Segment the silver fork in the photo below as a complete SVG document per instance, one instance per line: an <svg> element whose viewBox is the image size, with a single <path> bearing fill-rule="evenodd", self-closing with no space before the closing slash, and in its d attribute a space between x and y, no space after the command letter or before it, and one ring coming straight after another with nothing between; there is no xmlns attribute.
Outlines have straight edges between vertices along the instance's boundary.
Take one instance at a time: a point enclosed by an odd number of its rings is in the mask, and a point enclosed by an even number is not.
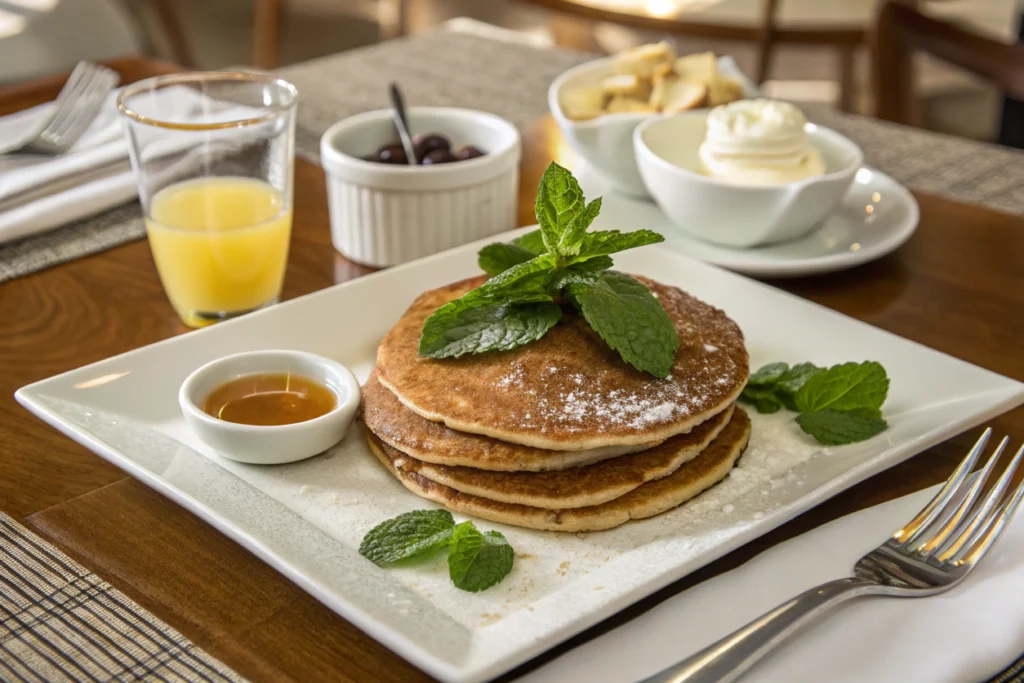
<svg viewBox="0 0 1024 683"><path fill-rule="evenodd" d="M946 591L957 585L973 570L995 543L1024 498L1024 482L1011 494L1004 497L1024 453L1024 445L1017 451L1009 465L985 497L979 501L983 486L1009 441L1004 437L984 467L972 475L971 470L988 443L992 430L988 427L942 488L917 516L878 547L861 558L854 566L854 576L829 582L804 592L687 659L645 679L641 683L726 683L733 681L789 636L818 616L851 598L872 595L907 597L925 597Z"/></svg>
<svg viewBox="0 0 1024 683"><path fill-rule="evenodd" d="M119 81L119 75L111 69L89 62L78 62L55 101L55 106L40 127L39 132L10 149L0 150L1 153L17 152L50 155L56 155L66 151L79 140L92 122L105 102L109 93Z"/></svg>

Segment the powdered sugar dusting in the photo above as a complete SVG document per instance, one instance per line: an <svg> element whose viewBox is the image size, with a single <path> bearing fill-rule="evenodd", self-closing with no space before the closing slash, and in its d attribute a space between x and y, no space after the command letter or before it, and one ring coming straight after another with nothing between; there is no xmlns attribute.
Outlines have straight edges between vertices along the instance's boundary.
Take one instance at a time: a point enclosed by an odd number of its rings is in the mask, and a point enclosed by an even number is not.
<svg viewBox="0 0 1024 683"><path fill-rule="evenodd" d="M709 392L710 388L727 386L735 382L731 364L705 362L684 380L673 376L663 379L652 379L634 390L605 384L604 375L597 373L589 376L577 371L567 374L567 369L556 365L546 365L534 370L521 361L515 361L494 382L495 393L508 392L536 397L529 410L513 417L520 428L544 432L552 427L572 433L591 428L595 420L604 425L640 429L665 425L714 408L721 392Z"/></svg>

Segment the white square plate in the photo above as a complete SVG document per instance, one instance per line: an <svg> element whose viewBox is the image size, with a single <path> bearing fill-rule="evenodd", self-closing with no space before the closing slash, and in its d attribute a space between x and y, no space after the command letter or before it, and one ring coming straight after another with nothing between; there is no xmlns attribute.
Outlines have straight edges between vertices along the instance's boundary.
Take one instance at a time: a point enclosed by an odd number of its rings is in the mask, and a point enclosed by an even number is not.
<svg viewBox="0 0 1024 683"><path fill-rule="evenodd" d="M379 569L356 553L361 536L380 521L411 509L435 507L407 492L370 454L357 427L332 451L304 462L273 467L245 465L217 457L194 438L181 419L176 397L178 386L193 369L219 356L246 350L280 348L317 352L349 365L363 381L372 367L377 343L419 292L478 272L475 254L481 242L325 290L236 320L149 346L19 389L17 399L36 415L211 523L400 655L444 681L472 683L496 676L869 476L1024 401L1024 385L895 336L764 285L653 245L617 256L618 267L681 287L726 311L744 330L754 367L773 360L827 364L867 358L883 362L893 381L885 411L892 427L869 442L823 450L795 427L790 413L754 417L752 442L736 470L723 482L681 508L610 531L576 535L534 531L481 522L481 529L500 528L518 553L514 570L499 586L475 595L451 587L443 558L400 569Z"/></svg>

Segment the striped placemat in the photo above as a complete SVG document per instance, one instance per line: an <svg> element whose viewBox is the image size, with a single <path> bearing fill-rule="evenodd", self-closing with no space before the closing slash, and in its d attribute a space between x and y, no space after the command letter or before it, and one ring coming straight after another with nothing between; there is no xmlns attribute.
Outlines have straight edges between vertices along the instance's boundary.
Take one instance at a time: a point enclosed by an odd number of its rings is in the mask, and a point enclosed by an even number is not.
<svg viewBox="0 0 1024 683"><path fill-rule="evenodd" d="M8 516L0 512L0 680L55 683L67 681L132 681L203 682L240 681L245 680L119 591Z"/></svg>

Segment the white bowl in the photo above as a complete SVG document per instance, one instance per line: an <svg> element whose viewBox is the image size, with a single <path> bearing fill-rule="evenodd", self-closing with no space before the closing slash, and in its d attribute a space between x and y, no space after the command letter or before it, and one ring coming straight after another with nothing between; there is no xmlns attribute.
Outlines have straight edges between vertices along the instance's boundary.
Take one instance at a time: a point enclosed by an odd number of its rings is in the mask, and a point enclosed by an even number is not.
<svg viewBox="0 0 1024 683"><path fill-rule="evenodd" d="M292 462L313 456L330 448L343 438L355 415L360 401L360 387L354 375L344 366L332 360L307 352L280 350L242 352L221 358L200 367L186 378L179 391L179 404L186 422L201 440L226 458L253 464L278 464ZM280 426L254 426L223 421L207 414L201 408L202 401L214 390L225 383L245 375L290 372L307 377L329 388L336 395L337 405L329 412L312 420Z"/></svg>
<svg viewBox="0 0 1024 683"><path fill-rule="evenodd" d="M729 184L701 174L698 150L705 137L707 110L682 113L676 116L653 118L637 127L634 134L635 153L642 177L651 195L669 218L684 231L706 241L734 247L750 247L799 238L807 234L833 210L847 193L863 160L863 154L856 144L832 130L808 123L805 128L811 145L820 152L827 172L823 175L777 186L745 186Z"/></svg>
<svg viewBox="0 0 1024 683"><path fill-rule="evenodd" d="M394 165L365 161L361 157L373 154L380 146L398 141L389 110L378 110L350 117L330 126L321 139L321 162L326 174L332 238L335 248L349 259L365 265L385 267L416 259L515 228L521 144L519 132L511 123L495 115L467 109L431 107L413 107L406 110L413 133L439 133L450 138L455 149L472 144L487 153L475 159L431 166Z"/></svg>
<svg viewBox="0 0 1024 683"><path fill-rule="evenodd" d="M633 149L633 134L636 126L653 115L644 113L628 113L606 114L590 120L578 121L567 118L562 110L561 97L566 91L583 86L597 86L602 78L613 73L612 58L608 57L588 62L564 72L553 81L548 90L549 108L560 129L572 148L581 157L616 190L631 195L647 196L648 192L640 175Z"/></svg>

